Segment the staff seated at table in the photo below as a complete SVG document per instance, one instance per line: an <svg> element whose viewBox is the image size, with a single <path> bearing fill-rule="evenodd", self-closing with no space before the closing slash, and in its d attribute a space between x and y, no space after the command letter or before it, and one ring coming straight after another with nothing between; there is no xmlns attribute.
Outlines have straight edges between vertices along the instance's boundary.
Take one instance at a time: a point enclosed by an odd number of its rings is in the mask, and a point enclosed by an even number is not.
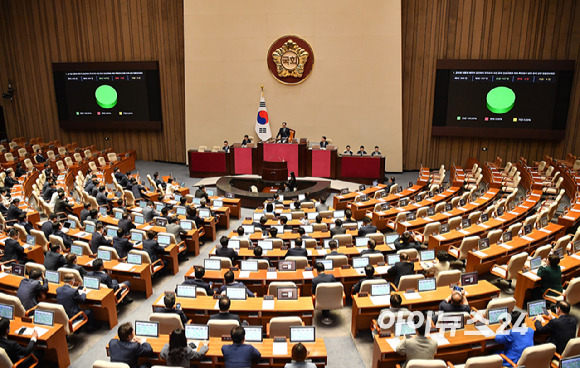
<svg viewBox="0 0 580 368"><path fill-rule="evenodd" d="M195 266L194 271L195 278L194 279L188 278L184 280L183 285L194 285L197 287L202 288L206 291L207 295L213 295L213 291L211 287L211 283L206 283L203 279L203 278L205 274L205 268L202 266Z"/></svg>
<svg viewBox="0 0 580 368"><path fill-rule="evenodd" d="M287 126L286 122L284 122L283 121L282 126L279 130L276 136L276 140L283 143L287 143L290 136L290 130Z"/></svg>
<svg viewBox="0 0 580 368"><path fill-rule="evenodd" d="M231 305L231 301L229 297L225 295L222 295L218 303L219 313L211 315L209 319L212 320L236 320L241 326L241 321L238 314L230 313L229 309Z"/></svg>
<svg viewBox="0 0 580 368"><path fill-rule="evenodd" d="M367 151L366 153L364 146L361 145L359 149L356 154L361 156L366 155L367 155Z"/></svg>
<svg viewBox="0 0 580 368"><path fill-rule="evenodd" d="M558 301L555 307L557 318L554 318L550 312L546 317L550 320L544 327L538 317L534 317L535 331L535 335L548 334L547 342L552 343L556 346L556 352L561 355L567 344L576 334L577 321L575 317L569 314L570 312L570 304L565 301Z"/></svg>
<svg viewBox="0 0 580 368"><path fill-rule="evenodd" d="M421 316L414 316L413 321L417 334L417 336L410 338L404 337L402 341L397 345L396 352L400 355L404 356L408 359L403 363L402 367L405 368L410 360L415 359L420 359L433 360L437 350L437 344L436 340L425 337L427 317Z"/></svg>
<svg viewBox="0 0 580 368"><path fill-rule="evenodd" d="M374 150L371 154L371 157L376 157L374 156L378 157L382 156L382 154L379 150L379 146L374 146Z"/></svg>
<svg viewBox="0 0 580 368"><path fill-rule="evenodd" d="M228 142L227 140L222 144L224 144L222 148L222 151L226 152L224 153L229 153L230 151L230 147Z"/></svg>
<svg viewBox="0 0 580 368"><path fill-rule="evenodd" d="M248 135L244 135L244 137L241 143L241 147L247 147L248 144L252 142L251 141Z"/></svg>
<svg viewBox="0 0 580 368"><path fill-rule="evenodd" d="M405 232L397 238L394 242L395 249L398 251L399 250L412 249L422 250L423 249L420 243L415 241L409 232Z"/></svg>
<svg viewBox="0 0 580 368"><path fill-rule="evenodd" d="M347 145L345 148L345 149L342 154L343 155L348 155L352 156L354 153L351 149L350 145Z"/></svg>
<svg viewBox="0 0 580 368"><path fill-rule="evenodd" d="M224 274L224 285L221 286L219 292L221 293L225 293L227 287L244 287L248 296L253 297L255 296L253 292L247 288L247 286L241 282L237 281L236 283L234 273L230 270Z"/></svg>
<svg viewBox="0 0 580 368"><path fill-rule="evenodd" d="M372 280L382 278L379 276L374 277L375 271L375 270L373 266L369 264L365 266L364 270L365 274L365 277L361 279L352 287L351 292L352 295L359 293L363 282L367 280Z"/></svg>
<svg viewBox="0 0 580 368"><path fill-rule="evenodd" d="M529 347L534 345L534 330L525 325L525 319L518 310L513 310L510 315L509 323L503 333L496 335L495 340L498 344L503 344L504 350L497 352L504 355L513 362L517 363L521 356L525 348ZM512 366L504 358L503 366Z"/></svg>
<svg viewBox="0 0 580 368"><path fill-rule="evenodd" d="M326 136L322 136L321 140L319 144L320 148L325 148L329 145L328 144Z"/></svg>
<svg viewBox="0 0 580 368"><path fill-rule="evenodd" d="M233 344L223 345L221 348L225 363L225 367L230 368L244 368L253 366L253 363L258 361L261 357L261 353L252 345L244 344L245 338L245 328L237 326L233 328L231 332L231 337Z"/></svg>

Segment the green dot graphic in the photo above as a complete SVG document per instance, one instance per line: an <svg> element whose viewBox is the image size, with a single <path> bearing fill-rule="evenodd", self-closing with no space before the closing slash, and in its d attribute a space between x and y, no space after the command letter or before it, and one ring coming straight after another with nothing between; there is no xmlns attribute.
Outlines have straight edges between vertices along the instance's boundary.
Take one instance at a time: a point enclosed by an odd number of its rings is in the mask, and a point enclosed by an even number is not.
<svg viewBox="0 0 580 368"><path fill-rule="evenodd" d="M502 86L491 89L488 93L486 99L487 101L487 108L493 113L499 114L503 114L509 112L513 108L515 104L516 96L514 91L507 87Z"/></svg>
<svg viewBox="0 0 580 368"><path fill-rule="evenodd" d="M96 99L99 106L103 108L109 109L114 107L117 103L117 91L112 87L108 85L101 85L96 89L95 94Z"/></svg>

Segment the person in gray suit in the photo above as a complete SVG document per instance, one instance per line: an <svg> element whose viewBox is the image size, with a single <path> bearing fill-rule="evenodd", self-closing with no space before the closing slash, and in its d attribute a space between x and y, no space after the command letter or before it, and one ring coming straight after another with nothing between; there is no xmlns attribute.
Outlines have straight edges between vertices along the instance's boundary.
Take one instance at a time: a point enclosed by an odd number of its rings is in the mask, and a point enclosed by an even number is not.
<svg viewBox="0 0 580 368"><path fill-rule="evenodd" d="M403 363L402 367L405 368L410 360L415 359L425 359L429 360L433 359L437 351L437 343L434 339L430 339L425 336L426 328L426 317L414 316L413 322L416 327L417 336L412 338L404 338L399 344L396 349L396 352L400 355L404 356L408 359Z"/></svg>
<svg viewBox="0 0 580 368"><path fill-rule="evenodd" d="M20 283L17 292L17 296L20 300L26 310L28 310L34 307L38 304L38 297L43 293L48 293L48 283L46 279L44 279L42 272L38 269L32 269L29 275L29 278L23 278Z"/></svg>
<svg viewBox="0 0 580 368"><path fill-rule="evenodd" d="M145 208L144 207L142 212L145 224L146 223L148 223L152 221L154 216L157 216L157 212L155 211L155 207L153 202L151 201L147 201L147 205Z"/></svg>
<svg viewBox="0 0 580 368"><path fill-rule="evenodd" d="M336 218L335 223L336 226L332 229L330 231L331 236L346 234L346 228L342 227L342 221L341 219L337 219Z"/></svg>

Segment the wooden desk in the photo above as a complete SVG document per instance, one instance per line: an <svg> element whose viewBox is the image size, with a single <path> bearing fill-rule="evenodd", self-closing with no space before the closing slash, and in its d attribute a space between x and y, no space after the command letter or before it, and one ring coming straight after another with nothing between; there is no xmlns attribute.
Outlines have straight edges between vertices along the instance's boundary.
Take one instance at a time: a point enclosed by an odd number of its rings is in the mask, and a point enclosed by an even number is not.
<svg viewBox="0 0 580 368"><path fill-rule="evenodd" d="M18 238L18 242L25 248L24 252L26 257L36 263L44 264L44 253L41 246L37 245L33 246L29 246L24 242ZM5 242L8 237L3 233L0 237L0 244L2 249L4 249Z"/></svg>
<svg viewBox="0 0 580 368"><path fill-rule="evenodd" d="M248 297L247 300L232 300L231 303L230 311L239 315L241 320L247 320L250 325L261 325L265 329L271 318L281 316L299 316L307 326L312 325L313 319L314 307L313 302L311 297L299 297L298 300L274 300L274 309L264 309L263 304L264 301L262 297ZM194 323L206 324L211 315L219 313L219 309L218 305L219 299L215 299L211 296L198 296L195 298L176 297L176 302L181 304L182 309L189 319ZM163 301L164 295L160 295L152 305L153 311L155 307L164 306Z"/></svg>
<svg viewBox="0 0 580 368"><path fill-rule="evenodd" d="M372 320L377 318L381 310L388 307L388 305L374 305L370 297L360 297L356 294L353 298L352 311L351 332L354 338L358 335L358 330L369 328ZM413 311L428 310L438 310L439 303L450 295L451 290L448 286L444 286L432 291L420 293L421 299L408 300L403 291L394 293L401 295L403 300L401 305ZM491 298L499 296L500 290L496 287L487 281L483 280L476 285L471 285L464 288L467 294L469 305L479 309L484 309Z"/></svg>
<svg viewBox="0 0 580 368"><path fill-rule="evenodd" d="M97 320L105 322L109 325L110 329L118 324L116 305L116 299L112 289L101 288L100 290L92 290L87 294L87 302L81 305L82 309L91 309L94 313ZM0 289L5 292L12 295L16 295L19 285L23 278L19 276L9 274L0 278ZM64 284L55 284L49 283L49 289L47 294L47 298L50 301L56 302L56 289Z"/></svg>
<svg viewBox="0 0 580 368"><path fill-rule="evenodd" d="M526 307L525 301L529 296L532 289L541 286L540 279L535 273L529 272L519 272L517 278L514 296L516 300L516 306L523 309ZM562 272L562 282L567 281L579 275L580 275L580 252L572 255L566 255L560 262L560 266L563 267Z"/></svg>
<svg viewBox="0 0 580 368"><path fill-rule="evenodd" d="M368 195L369 197L376 192L385 188L386 188L386 184L378 184L377 186L367 187L362 191L352 192L342 195L337 195L333 197L333 208L337 210L346 209L348 204L355 200L356 196L364 194Z"/></svg>
<svg viewBox="0 0 580 368"><path fill-rule="evenodd" d="M51 327L45 326L38 326L49 330L37 339L37 347L45 350L44 362L48 361L51 362L56 363L59 368L65 368L70 366L70 359L68 351L65 332L63 326L58 323ZM19 318L15 318L10 324L10 331L9 336L10 340L16 341L22 345L27 345L30 339L30 335L19 335L15 332L22 327L34 328L35 324L24 322Z"/></svg>
<svg viewBox="0 0 580 368"><path fill-rule="evenodd" d="M230 210L230 216L232 216L236 218L240 218L241 214L241 199L239 198L227 198L215 196L209 198L212 200L219 199L223 201L224 206L229 208Z"/></svg>
<svg viewBox="0 0 580 368"><path fill-rule="evenodd" d="M466 272L477 272L481 274L489 272L494 265L506 264L513 255L524 251L531 255L534 250L540 246L548 243L562 236L564 232L564 227L551 223L546 227L540 230L536 229L526 236L520 236L514 237L511 241L501 244L492 244L489 248L482 251L472 251L468 252L466 266Z"/></svg>

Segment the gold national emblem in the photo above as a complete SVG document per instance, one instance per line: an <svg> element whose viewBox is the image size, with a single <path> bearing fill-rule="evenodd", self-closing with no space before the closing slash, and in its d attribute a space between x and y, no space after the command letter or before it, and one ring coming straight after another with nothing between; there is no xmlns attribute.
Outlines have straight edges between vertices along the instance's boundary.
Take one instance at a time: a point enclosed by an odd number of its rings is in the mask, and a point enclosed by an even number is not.
<svg viewBox="0 0 580 368"><path fill-rule="evenodd" d="M273 60L277 67L278 76L282 78L287 77L292 77L301 78L304 72L304 68L308 60L309 53L291 39L290 39L282 45L283 46L275 50L272 54Z"/></svg>

